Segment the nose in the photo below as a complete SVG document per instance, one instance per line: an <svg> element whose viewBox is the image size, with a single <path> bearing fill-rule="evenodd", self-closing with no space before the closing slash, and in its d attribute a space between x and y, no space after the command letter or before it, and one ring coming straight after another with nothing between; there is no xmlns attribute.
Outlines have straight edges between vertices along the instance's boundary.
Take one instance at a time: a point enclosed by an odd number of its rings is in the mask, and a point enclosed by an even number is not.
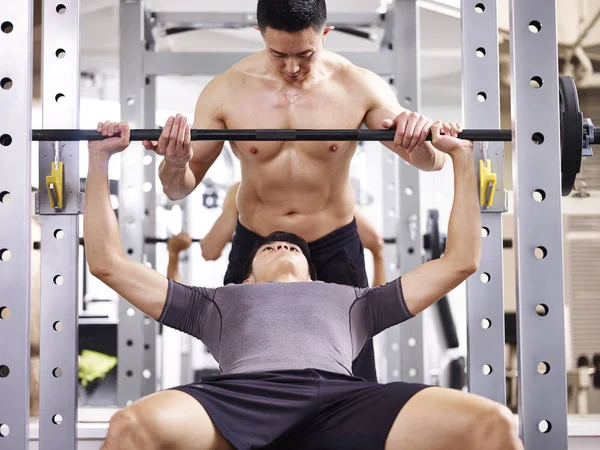
<svg viewBox="0 0 600 450"><path fill-rule="evenodd" d="M291 248L288 245L284 244L280 244L277 246L277 250L288 250Z"/></svg>
<svg viewBox="0 0 600 450"><path fill-rule="evenodd" d="M294 58L291 58L286 61L286 69L287 73L292 75L298 72L300 68L298 63L297 62Z"/></svg>

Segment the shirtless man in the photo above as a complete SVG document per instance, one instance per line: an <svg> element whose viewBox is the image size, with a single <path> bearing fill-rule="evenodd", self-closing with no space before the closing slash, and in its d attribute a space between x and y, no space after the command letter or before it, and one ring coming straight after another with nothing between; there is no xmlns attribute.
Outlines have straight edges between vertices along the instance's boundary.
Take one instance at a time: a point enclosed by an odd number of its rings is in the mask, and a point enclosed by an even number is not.
<svg viewBox="0 0 600 450"><path fill-rule="evenodd" d="M433 121L402 108L388 83L374 73L354 65L337 54L324 50L323 44L332 27L326 27L326 0L257 0L257 24L265 44L265 49L239 62L209 83L199 97L196 106L193 129L357 129L364 125L371 129L396 128L395 141L382 143L418 169L429 171L441 170L446 160L446 156L425 141ZM242 181L237 198L239 217L224 283L242 283L244 266L255 243L275 230L283 230L299 235L309 243L319 280L361 287L368 287L362 245L357 232L353 214L355 199L349 176L349 168L357 142L231 142L231 148L241 163ZM165 194L172 200L182 199L191 193L201 181L222 150L223 142L194 142L190 145L177 146L176 141L183 142L187 126L186 119L179 115L168 119L158 143L144 142L144 146L165 157L158 170ZM355 362L354 373L370 381L376 381L373 345L370 341Z"/></svg>
<svg viewBox="0 0 600 450"><path fill-rule="evenodd" d="M226 245L231 241L235 231L239 215L236 203L236 198L240 183L236 181L228 190L223 201L221 213L209 231L200 242L203 258L208 261L213 261L218 259ZM383 238L373 225L367 218L356 203L353 213L356 221L358 235L364 247L372 253L374 270L371 286L375 287L385 283L385 271L383 255ZM186 242L190 236L178 235L172 238L174 249L179 242Z"/></svg>
<svg viewBox="0 0 600 450"><path fill-rule="evenodd" d="M307 241L289 233L273 233L256 244L244 269L244 283L212 288L189 286L170 280L145 264L127 259L119 234L119 228L109 197L108 172L110 156L129 146L129 130L126 124L105 123L97 128L110 139L90 142L84 217L85 246L90 272L151 318L202 340L219 362L223 374L145 396L113 415L102 450L227 449L275 448L279 449L442 450L524 450L507 407L475 394L415 383L395 382L381 385L353 377L350 363L369 338L424 311L478 270L481 250L481 219L472 143L442 134L441 124L432 128L434 143L452 156L454 175L454 199L449 221L445 257L427 262L391 282L376 288L359 288L317 281Z"/></svg>

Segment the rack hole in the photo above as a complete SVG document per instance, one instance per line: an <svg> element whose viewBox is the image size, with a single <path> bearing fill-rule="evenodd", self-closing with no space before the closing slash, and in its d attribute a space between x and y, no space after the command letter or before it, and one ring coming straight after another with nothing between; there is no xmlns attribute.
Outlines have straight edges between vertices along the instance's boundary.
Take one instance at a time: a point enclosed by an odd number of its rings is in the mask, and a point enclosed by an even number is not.
<svg viewBox="0 0 600 450"><path fill-rule="evenodd" d="M11 312L9 308L7 307L0 307L0 319L4 320L8 320L10 318L11 314Z"/></svg>
<svg viewBox="0 0 600 450"><path fill-rule="evenodd" d="M13 82L11 78L5 77L0 80L0 87L5 90L8 90L12 88L13 84Z"/></svg>
<svg viewBox="0 0 600 450"><path fill-rule="evenodd" d="M3 32L7 34L11 33L12 32L14 28L12 23L8 21L4 21L0 27L2 31Z"/></svg>
<svg viewBox="0 0 600 450"><path fill-rule="evenodd" d="M538 428L541 433L545 434L550 432L552 428L552 426L550 422L546 420L543 420L538 423Z"/></svg>
<svg viewBox="0 0 600 450"><path fill-rule="evenodd" d="M540 22L536 20L529 22L529 31L533 33L539 33L541 30L542 26Z"/></svg>
<svg viewBox="0 0 600 450"><path fill-rule="evenodd" d="M12 255L9 249L0 249L0 261L5 262L9 261L11 259Z"/></svg>
<svg viewBox="0 0 600 450"><path fill-rule="evenodd" d="M538 373L543 375L547 374L550 370L550 366L547 362L543 361L544 362L540 362L537 366L537 369Z"/></svg>
<svg viewBox="0 0 600 450"><path fill-rule="evenodd" d="M534 250L534 254L536 258L540 260L546 258L547 254L548 253L546 248L542 246L539 246Z"/></svg>
<svg viewBox="0 0 600 450"><path fill-rule="evenodd" d="M541 133L537 132L532 135L532 141L537 145L541 145L544 141L544 135Z"/></svg>
<svg viewBox="0 0 600 450"><path fill-rule="evenodd" d="M0 437L6 437L9 435L10 431L10 427L6 424L1 424L0 422Z"/></svg>
<svg viewBox="0 0 600 450"><path fill-rule="evenodd" d="M542 78L538 76L535 76L531 78L530 83L531 87L538 89L542 87L543 83L543 82Z"/></svg>
<svg viewBox="0 0 600 450"><path fill-rule="evenodd" d="M538 304L536 307L536 312L538 316L543 317L547 315L549 311L549 309L547 305L545 304Z"/></svg>
<svg viewBox="0 0 600 450"><path fill-rule="evenodd" d="M538 189L533 192L533 197L536 202L541 202L545 200L546 196L546 195L545 191L541 189Z"/></svg>
<svg viewBox="0 0 600 450"><path fill-rule="evenodd" d="M2 134L1 136L0 134L0 145L5 146L10 146L12 143L12 138L10 135L6 134Z"/></svg>

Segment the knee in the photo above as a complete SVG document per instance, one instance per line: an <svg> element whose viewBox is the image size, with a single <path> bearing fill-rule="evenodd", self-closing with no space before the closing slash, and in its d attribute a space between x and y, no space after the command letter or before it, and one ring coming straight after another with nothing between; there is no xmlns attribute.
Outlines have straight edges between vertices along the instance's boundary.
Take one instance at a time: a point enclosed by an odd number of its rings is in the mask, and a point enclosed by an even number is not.
<svg viewBox="0 0 600 450"><path fill-rule="evenodd" d="M516 426L515 425L512 412L508 408L503 405L498 404L490 407L489 410L479 416L479 426L475 427L475 440L473 448L485 448L481 446L494 442L495 448L505 450L518 450L522 449Z"/></svg>
<svg viewBox="0 0 600 450"><path fill-rule="evenodd" d="M143 423L139 414L134 409L126 408L116 413L110 420L107 437L104 448L112 450L123 448L133 448L137 449L150 448L148 445L152 441L149 436L147 424Z"/></svg>

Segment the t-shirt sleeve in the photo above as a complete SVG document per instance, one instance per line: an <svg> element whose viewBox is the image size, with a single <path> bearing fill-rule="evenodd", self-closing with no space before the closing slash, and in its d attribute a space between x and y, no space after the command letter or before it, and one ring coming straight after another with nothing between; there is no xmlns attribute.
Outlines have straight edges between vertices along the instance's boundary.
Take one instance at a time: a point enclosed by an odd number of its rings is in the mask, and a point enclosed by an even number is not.
<svg viewBox="0 0 600 450"><path fill-rule="evenodd" d="M360 341L368 339L376 335L386 329L400 323L413 317L406 305L403 294L401 280L399 278L384 285L373 288L356 288L357 297L352 307L351 318L355 336Z"/></svg>
<svg viewBox="0 0 600 450"><path fill-rule="evenodd" d="M218 343L221 321L220 315L214 299L217 289L187 286L169 279L168 290L165 305L158 321L166 326L173 328L200 339L210 348Z"/></svg>

